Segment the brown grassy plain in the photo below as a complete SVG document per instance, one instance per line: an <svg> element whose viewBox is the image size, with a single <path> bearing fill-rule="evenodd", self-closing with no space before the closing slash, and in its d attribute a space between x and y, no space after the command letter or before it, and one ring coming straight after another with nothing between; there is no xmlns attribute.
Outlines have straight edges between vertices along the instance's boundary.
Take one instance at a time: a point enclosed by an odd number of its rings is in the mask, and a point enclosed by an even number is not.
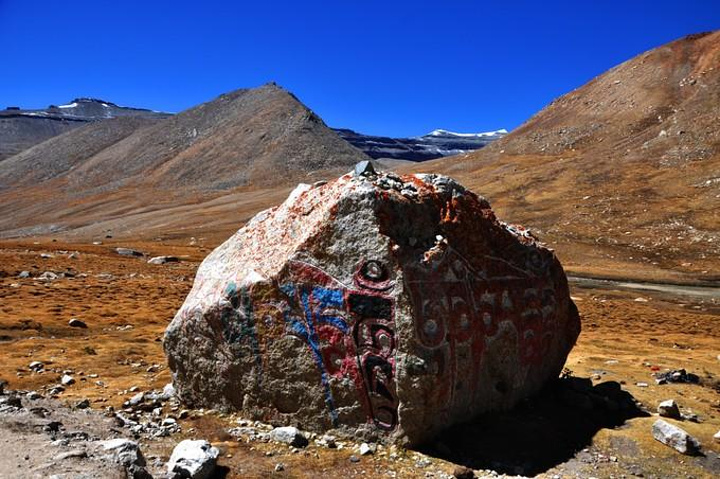
<svg viewBox="0 0 720 479"><path fill-rule="evenodd" d="M161 346L162 333L190 289L197 266L215 243L190 245L187 239L127 243L93 244L43 241L4 241L0 246L0 377L9 381L9 388L44 392L57 383L64 370L72 370L78 381L58 397L69 405L89 397L93 408L118 407L133 394L128 390L135 385L141 390L160 389L171 380ZM683 409L700 415L701 423L683 422L682 426L699 438L711 456L699 459L682 456L653 440L650 431L653 417L638 417L617 428L594 428L595 434L575 444L579 451L553 460L552 447L537 450L551 461L539 474L551 477L555 474L607 477L640 470L648 477L710 477L718 472L712 454L720 449L711 437L720 427L720 403L718 393L720 374L720 305L716 299L673 298L657 294L575 288L572 293L582 316L584 330L566 365L578 377L591 377L594 382L617 381L650 411L663 399L675 398ZM287 467L280 477L307 477L349 475L372 477L424 477L427 472L451 473L454 466L445 455L434 453L429 466L419 467L415 464L425 455L411 451L396 451L397 457L391 461L389 448L356 464L348 461L352 450L333 451L313 446L299 453L271 444L236 442L224 431L232 425L232 416L194 412L183 424L182 436L206 437L221 446L224 454L220 461L229 477L269 477L278 461ZM703 385L654 385L653 371L684 368L701 376ZM183 258L179 264L149 265L144 259L120 256L112 250L116 246L128 246L151 255L167 254ZM547 424L550 436L560 440L567 425L557 410ZM162 457L168 455L176 438L148 443L147 450ZM70 274L53 282L33 279L46 271ZM496 437L523 455L520 437ZM46 364L45 373L32 373L27 366L36 359ZM87 322L88 329L70 328L67 322L73 317ZM485 461L482 449L462 451L468 457ZM493 425L480 421L472 425L476 434ZM20 271L29 271L32 278L18 279ZM519 429L514 434L528 434L530 430ZM649 383L648 388L635 385L641 382Z"/></svg>

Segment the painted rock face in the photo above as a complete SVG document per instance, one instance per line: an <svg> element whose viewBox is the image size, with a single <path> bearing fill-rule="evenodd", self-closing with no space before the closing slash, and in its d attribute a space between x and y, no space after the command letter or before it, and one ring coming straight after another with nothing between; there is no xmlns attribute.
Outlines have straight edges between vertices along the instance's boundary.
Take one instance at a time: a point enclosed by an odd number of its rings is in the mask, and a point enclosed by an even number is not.
<svg viewBox="0 0 720 479"><path fill-rule="evenodd" d="M300 185L281 206L262 212L206 258L199 269L193 289L166 332L164 345L180 399L194 406L242 410L247 416L359 437L371 435L414 445L441 429L484 412L511 407L558 375L581 329L577 311L569 296L566 278L557 258L522 228L500 223L485 200L443 176L376 174L370 169L318 187Z"/></svg>

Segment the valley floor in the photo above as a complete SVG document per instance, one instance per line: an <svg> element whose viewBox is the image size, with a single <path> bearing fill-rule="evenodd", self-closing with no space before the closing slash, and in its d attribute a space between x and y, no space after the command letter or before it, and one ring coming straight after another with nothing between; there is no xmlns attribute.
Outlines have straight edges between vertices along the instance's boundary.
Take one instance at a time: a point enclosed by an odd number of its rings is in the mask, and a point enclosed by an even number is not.
<svg viewBox="0 0 720 479"><path fill-rule="evenodd" d="M516 412L480 419L440 436L436 442L413 452L380 447L373 455L360 456L352 443L338 450L314 445L299 450L260 441L238 441L226 431L236 425L235 418L208 411L190 411L186 418L178 420L180 431L164 438L139 437L152 473L159 473L173 446L183 438L206 438L222 450L219 462L224 477L449 477L460 463L490 476L491 472L551 477L717 477L720 473L720 444L712 438L720 428L720 299L716 296L683 295L683 291L621 290L614 285L572 282L572 294L583 318L583 332L567 363L569 377L590 379L594 385L615 381L642 406L631 414L621 417L585 403L561 387L523 405ZM47 477L52 474L71 474L63 477L114 477L109 473L99 473L86 439L133 435L127 428L107 425L106 408L118 410L138 391L160 390L171 380L161 345L162 333L189 291L199 262L211 249L200 241L105 244L66 244L44 240L0 242L0 378L9 381L6 390L36 391L47 398L35 400L45 416L23 412L0 412L0 443L6 452L0 462L0 477ZM705 456L684 456L654 440L651 431L655 413L659 401L675 399L684 413L697 415L699 422L670 420L701 440ZM653 374L682 369L699 376L700 384L656 384ZM180 262L154 266L142 258L120 256L113 249L118 246L133 248L150 256L171 255L181 258ZM65 429L87 432L55 446L42 425L55 420L65 423ZM66 373L76 379L52 400L50 391ZM59 453L80 449L88 451L84 456L56 459ZM72 328L68 323L73 317L84 322L88 328ZM78 410L74 407L87 398L91 409ZM37 372L28 367L33 360L44 364ZM23 396L24 407L31 408L34 402ZM173 414L166 403L161 414Z"/></svg>

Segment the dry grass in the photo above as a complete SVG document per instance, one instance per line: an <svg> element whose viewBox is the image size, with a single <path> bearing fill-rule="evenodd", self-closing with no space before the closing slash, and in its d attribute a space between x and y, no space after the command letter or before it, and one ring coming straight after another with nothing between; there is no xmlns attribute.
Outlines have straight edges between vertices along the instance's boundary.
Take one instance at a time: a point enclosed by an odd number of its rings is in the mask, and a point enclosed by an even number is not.
<svg viewBox="0 0 720 479"><path fill-rule="evenodd" d="M170 379L160 341L163 331L189 291L196 267L210 249L204 245L188 245L186 240L93 245L44 242L2 242L0 252L0 332L3 347L0 376L10 381L10 388L41 390L57 383L63 370L72 369L78 382L60 396L69 403L88 396L96 409L109 405L119 406L133 394L127 390L134 385L143 390L162 388ZM700 415L702 424L684 422L682 426L697 436L709 451L716 450L711 436L720 428L720 406L714 386L720 377L717 339L720 335L719 306L711 302L682 302L641 294L646 301L635 301L639 294L577 289L572 291L584 321L584 330L566 365L578 376L623 382L628 391L653 411L659 401L674 397L685 410L689 409ZM226 432L231 419L213 415L197 416L183 422L186 436L211 438L225 451L221 463L230 470L228 477L267 477L279 461L286 465L285 477L312 477L342 474L386 478L389 470L401 477L424 477L426 471L452 471L454 465L439 457L427 468L416 468L416 453L399 451L399 460L388 460L389 450L355 464L348 461L352 450L332 451L314 447L296 454L284 447L270 444L243 444L230 439ZM669 471L701 477L712 477L707 465L679 455L652 440L649 431L653 418L637 418L618 429L598 429L585 447L621 458L618 463L601 464L601 475L614 473L639 464L644 472L667 477ZM685 368L702 376L705 385L653 385L650 368ZM182 257L183 263L155 266L137 258L122 257L111 251L113 246L128 246L152 254L170 254ZM559 473L599 474L577 458L565 459L545 471L548 476ZM31 279L16 279L16 275L26 269L35 276L45 271L72 271L77 276L46 283ZM48 372L38 374L28 371L28 364L35 359L45 362ZM66 323L74 316L88 323L89 329L73 329ZM168 454L172 444L166 441L152 446L157 454ZM617 448L628 441L635 446L632 454ZM79 251L78 259L69 259L63 251ZM635 386L638 381L651 383L647 389ZM153 364L161 365L157 372L146 371ZM55 257L43 260L41 253L51 253ZM516 440L509 437L497 439L512 442Z"/></svg>

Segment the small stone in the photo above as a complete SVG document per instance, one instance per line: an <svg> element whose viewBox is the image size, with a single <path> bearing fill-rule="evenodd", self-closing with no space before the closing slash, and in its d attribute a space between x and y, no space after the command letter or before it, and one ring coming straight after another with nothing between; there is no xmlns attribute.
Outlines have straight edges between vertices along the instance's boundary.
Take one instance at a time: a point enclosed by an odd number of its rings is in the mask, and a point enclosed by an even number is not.
<svg viewBox="0 0 720 479"><path fill-rule="evenodd" d="M162 426L173 426L177 424L177 421L173 418L167 417L169 418L165 418L162 422Z"/></svg>
<svg viewBox="0 0 720 479"><path fill-rule="evenodd" d="M117 254L125 256L140 257L144 256L144 254L138 251L128 248L119 247L114 249Z"/></svg>
<svg viewBox="0 0 720 479"><path fill-rule="evenodd" d="M280 427L273 429L270 433L270 438L275 441L284 443L296 447L304 447L308 445L308 440L297 428L290 426L285 427Z"/></svg>
<svg viewBox="0 0 720 479"><path fill-rule="evenodd" d="M329 435L325 435L321 438L321 442L327 447L332 449L337 448L336 438L333 436Z"/></svg>
<svg viewBox="0 0 720 479"><path fill-rule="evenodd" d="M354 171L355 176L369 176L376 175L376 169L374 163L370 160L365 160L356 164Z"/></svg>
<svg viewBox="0 0 720 479"><path fill-rule="evenodd" d="M43 430L46 432L59 432L60 428L64 426L63 425L62 422L56 421L52 421L43 426Z"/></svg>
<svg viewBox="0 0 720 479"><path fill-rule="evenodd" d="M698 423L701 422L699 417L697 414L690 412L680 413L680 418L687 421L692 422Z"/></svg>
<svg viewBox="0 0 720 479"><path fill-rule="evenodd" d="M179 420L180 419L184 419L188 418L190 413L189 412L188 410L181 410L178 415Z"/></svg>
<svg viewBox="0 0 720 479"><path fill-rule="evenodd" d="M374 453L373 449L370 445L366 443L362 443L359 449L360 455L369 455Z"/></svg>
<svg viewBox="0 0 720 479"><path fill-rule="evenodd" d="M465 466L456 466L453 472L453 476L457 479L474 479L475 475L473 470Z"/></svg>
<svg viewBox="0 0 720 479"><path fill-rule="evenodd" d="M49 394L52 396L57 395L65 391L65 387L61 385L55 385L49 390Z"/></svg>
<svg viewBox="0 0 720 479"><path fill-rule="evenodd" d="M73 384L77 381L71 376L67 374L66 374L62 376L61 380L61 384L64 386L68 386Z"/></svg>
<svg viewBox="0 0 720 479"><path fill-rule="evenodd" d="M47 281L53 281L58 279L58 275L52 272L48 271L47 271L38 276L39 281L40 280Z"/></svg>
<svg viewBox="0 0 720 479"><path fill-rule="evenodd" d="M76 318L73 318L69 320L68 325L71 327L86 329L88 328L87 324L84 322Z"/></svg>
<svg viewBox="0 0 720 479"><path fill-rule="evenodd" d="M129 399L126 403L129 406L136 406L142 402L144 400L145 394L144 392L140 392Z"/></svg>
<svg viewBox="0 0 720 479"><path fill-rule="evenodd" d="M75 406L78 409L85 409L90 408L90 400L86 398L78 402Z"/></svg>
<svg viewBox="0 0 720 479"><path fill-rule="evenodd" d="M172 256L158 256L150 259L148 261L149 264L160 265L168 263L176 263L180 261L178 257Z"/></svg>
<svg viewBox="0 0 720 479"><path fill-rule="evenodd" d="M205 479L211 476L215 469L217 459L219 455L219 450L211 445L207 440L184 440L175 447L167 464L167 469L173 478Z"/></svg>
<svg viewBox="0 0 720 479"><path fill-rule="evenodd" d="M673 399L669 399L661 402L658 406L657 410L660 416L665 417L676 419L680 419L680 413L679 408L677 404Z"/></svg>
<svg viewBox="0 0 720 479"><path fill-rule="evenodd" d="M701 381L698 375L692 373L688 373L685 369L680 369L678 370L673 370L663 373L659 373L655 375L656 382L659 384L674 383L682 383L697 384Z"/></svg>
<svg viewBox="0 0 720 479"><path fill-rule="evenodd" d="M113 461L123 466L127 472L126 476L133 479L152 479L152 477L145 468L147 464L145 457L143 455L137 442L122 438L118 438L99 442L104 451L111 452Z"/></svg>
<svg viewBox="0 0 720 479"><path fill-rule="evenodd" d="M33 371L38 372L44 369L44 363L43 363L39 361L34 361L29 364L29 369Z"/></svg>
<svg viewBox="0 0 720 479"><path fill-rule="evenodd" d="M0 401L0 405L2 405L17 408L22 408L22 402L20 397L15 395L9 395L11 396L1 398Z"/></svg>
<svg viewBox="0 0 720 479"><path fill-rule="evenodd" d="M360 458L354 455L352 455L349 457L349 461L353 463L357 463L360 462Z"/></svg>
<svg viewBox="0 0 720 479"><path fill-rule="evenodd" d="M638 387L642 387L644 388L648 387L648 383L644 382L637 382L636 385Z"/></svg>
<svg viewBox="0 0 720 479"><path fill-rule="evenodd" d="M162 394L162 399L166 400L170 399L176 395L176 391L172 383L169 383L164 386Z"/></svg>
<svg viewBox="0 0 720 479"><path fill-rule="evenodd" d="M659 418L652 426L652 433L654 438L660 442L673 448L682 454L691 455L695 455L699 453L701 445L698 440L691 436L684 430Z"/></svg>
<svg viewBox="0 0 720 479"><path fill-rule="evenodd" d="M29 400L37 400L42 398L43 396L36 391L31 391L27 393L25 397Z"/></svg>
<svg viewBox="0 0 720 479"><path fill-rule="evenodd" d="M61 453L53 457L53 461L62 461L71 458L87 458L87 453L85 450L77 449L76 450L66 451L68 452Z"/></svg>
<svg viewBox="0 0 720 479"><path fill-rule="evenodd" d="M28 271L23 271L19 273L17 277L20 279L25 279L30 277L30 272Z"/></svg>
<svg viewBox="0 0 720 479"><path fill-rule="evenodd" d="M426 458L422 458L418 460L415 465L420 468L424 468L429 466L432 465L432 461L430 459Z"/></svg>
<svg viewBox="0 0 720 479"><path fill-rule="evenodd" d="M720 429L713 437L714 441L720 443Z"/></svg>
<svg viewBox="0 0 720 479"><path fill-rule="evenodd" d="M285 470L285 465L282 463L277 463L274 468L275 473L276 472L280 472Z"/></svg>

